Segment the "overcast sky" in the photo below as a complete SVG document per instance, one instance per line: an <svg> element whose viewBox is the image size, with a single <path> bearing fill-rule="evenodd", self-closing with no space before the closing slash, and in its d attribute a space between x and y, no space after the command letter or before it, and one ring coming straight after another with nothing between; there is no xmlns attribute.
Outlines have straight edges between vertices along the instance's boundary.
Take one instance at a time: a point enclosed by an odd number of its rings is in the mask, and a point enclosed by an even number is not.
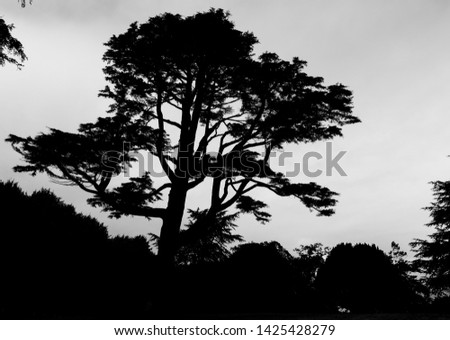
<svg viewBox="0 0 450 340"><path fill-rule="evenodd" d="M300 244L319 242L332 246L342 241L375 243L387 251L391 241L398 241L404 249L412 239L425 237L431 231L423 225L429 221L428 213L421 209L432 201L431 180L448 180L450 176L450 74L450 2L443 0L381 0L367 1L353 0L205 1L107 0L35 0L23 10L15 0L1 0L0 13L7 23L14 23L16 27L13 33L24 45L28 60L20 72L13 65L0 69L0 137L3 141L10 132L21 136L35 135L49 127L74 132L79 123L93 121L105 112L108 102L97 97L98 91L105 86L101 58L106 48L102 45L114 34L121 34L134 21L142 22L152 16L167 12L189 15L215 7L229 10L238 29L253 32L260 40L254 52L273 51L286 60L296 56L308 62L307 74L324 77L326 84L341 82L354 92L354 111L363 123L344 128L344 137L333 141L333 152L347 151L340 164L348 176L322 176L312 179L301 174L292 180L297 182L314 180L341 194L333 217L317 217L294 199L278 197L263 191L258 192L258 198L268 201L273 218L268 225L260 225L250 216L239 219L239 232L249 241L277 240L290 251ZM91 214L107 225L111 234L136 234L158 233L160 223L139 218L108 219L106 214L88 206L85 200L88 196L79 189L53 184L48 177L13 173L12 166L21 163L20 156L4 142L0 142L1 165L0 180L15 179L27 193L43 187L49 188L80 211ZM307 150L325 151L325 144L290 147L295 155L286 165L299 161ZM194 208L199 205L208 187L204 186L189 196L188 206ZM312 170L323 169L324 163L312 163Z"/></svg>

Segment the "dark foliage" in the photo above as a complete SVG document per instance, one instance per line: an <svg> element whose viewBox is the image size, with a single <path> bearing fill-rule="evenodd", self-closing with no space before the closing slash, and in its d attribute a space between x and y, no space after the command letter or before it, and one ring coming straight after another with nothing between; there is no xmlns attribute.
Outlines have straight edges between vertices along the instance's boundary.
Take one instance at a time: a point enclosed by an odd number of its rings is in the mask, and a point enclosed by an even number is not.
<svg viewBox="0 0 450 340"><path fill-rule="evenodd" d="M342 243L332 249L323 266L319 269L316 282L317 287L332 309L343 308L347 309L354 313L380 313L405 312L410 310L420 299L398 269L386 254L374 245L360 244L355 245Z"/></svg>
<svg viewBox="0 0 450 340"><path fill-rule="evenodd" d="M109 237L105 227L94 219L75 212L73 207L64 203L48 190L41 190L26 196L14 182L0 182L0 203L3 210L3 219L0 241L0 265L2 272L0 287L0 319L64 319L183 318L264 318L268 316L337 313L336 306L346 307L354 313L390 312L409 311L418 300L399 265L403 260L403 253L395 246L389 257L374 246L342 244L333 249L327 258L328 249L319 243L296 248L297 256L293 256L277 242L249 243L238 245L230 251L221 247L232 240L225 234L191 238L197 243L181 247L178 266L165 281L172 294L162 296L154 279L158 264L143 237ZM435 300L433 308L438 311L446 308L446 300ZM222 227L233 219L223 215ZM204 216L198 210L194 215ZM181 283L184 289L177 289Z"/></svg>
<svg viewBox="0 0 450 340"><path fill-rule="evenodd" d="M178 293L175 303L179 303L178 317L192 317L215 318L264 318L268 315L286 315L290 313L317 313L325 311L323 302L314 289L304 280L306 268L299 264L293 256L276 241L259 243L245 243L233 248L231 255L226 259L215 263L211 262L179 267L177 279L183 282L185 290L189 291L189 294Z"/></svg>
<svg viewBox="0 0 450 340"><path fill-rule="evenodd" d="M147 242L143 237L134 238L122 237L110 238L105 227L94 219L75 212L73 207L64 203L52 193L47 190L40 190L28 196L13 182L0 182L0 205L2 209L2 226L0 234L0 261L1 273L0 296L0 318L23 318L27 319L46 318L54 319L65 318L127 318L142 314L148 304L153 255L149 250Z"/></svg>
<svg viewBox="0 0 450 340"><path fill-rule="evenodd" d="M239 282L239 287L234 290L233 295L236 302L245 312L267 312L285 309L286 306L291 309L295 301L291 299L295 296L295 274L292 265L292 255L287 251L277 242L265 242L263 243L249 243L237 246L229 260L229 281L230 285L234 282Z"/></svg>
<svg viewBox="0 0 450 340"><path fill-rule="evenodd" d="M27 59L22 46L21 42L12 36L11 32L14 28L14 24L6 24L3 18L0 17L0 66L4 66L7 62L15 65L19 68L23 66L21 63Z"/></svg>
<svg viewBox="0 0 450 340"><path fill-rule="evenodd" d="M176 263L184 265L190 264L213 263L223 262L230 256L229 245L243 240L241 236L234 233L234 229L237 227L234 221L238 217L238 213L228 215L224 212L220 212L213 216L208 216L208 212L204 210L203 211L197 210L195 211L189 210L191 218L185 229L181 231L180 238L180 247L176 257Z"/></svg>
<svg viewBox="0 0 450 340"><path fill-rule="evenodd" d="M426 286L430 288L432 296L443 300L450 295L450 181L445 182L439 181L433 182L434 200L429 207L424 208L430 212L431 222L426 225L434 229L427 239L416 239L411 244L416 253L416 258L414 262L415 269L423 275L423 281Z"/></svg>
<svg viewBox="0 0 450 340"><path fill-rule="evenodd" d="M301 245L293 250L298 254L294 259L298 272L302 274L302 279L305 284L311 287L314 287L315 280L319 269L324 263L326 258L329 254L330 250L328 247L324 247L321 243L316 243L308 245Z"/></svg>

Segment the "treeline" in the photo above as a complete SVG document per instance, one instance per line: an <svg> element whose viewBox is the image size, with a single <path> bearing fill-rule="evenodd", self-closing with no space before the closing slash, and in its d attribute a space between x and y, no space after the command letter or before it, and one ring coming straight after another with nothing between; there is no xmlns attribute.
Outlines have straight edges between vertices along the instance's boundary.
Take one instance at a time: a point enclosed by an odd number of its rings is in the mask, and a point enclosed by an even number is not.
<svg viewBox="0 0 450 340"><path fill-rule="evenodd" d="M294 316L299 314L314 317L325 314L330 315L341 313L363 314L384 313L408 313L431 312L432 308L427 301L423 286L410 272L405 272L394 256L386 254L375 245L340 243L330 251L319 243L297 248L293 256L276 241L259 243L245 243L234 248L231 254L225 261L193 264L181 266L178 279L184 281L183 288L175 298L185 309L180 311L182 315L194 311L205 317L206 311L216 314L256 317L263 315L274 317L281 314Z"/></svg>
<svg viewBox="0 0 450 340"><path fill-rule="evenodd" d="M110 237L105 226L93 218L77 213L73 206L64 203L49 190L41 190L27 196L14 182L0 182L0 197L3 214L0 241L1 286L0 297L0 318L5 319L106 319L176 317L185 318L254 317L293 315L329 316L334 314L413 313L446 312L445 298L433 300L426 285L395 242L388 255L374 245L362 244L340 244L330 250L319 243L300 246L294 250L293 255L276 242L244 243L227 250L219 245L210 243L181 248L176 268L170 281L174 286L163 288L173 293L161 300L156 257L145 237Z"/></svg>

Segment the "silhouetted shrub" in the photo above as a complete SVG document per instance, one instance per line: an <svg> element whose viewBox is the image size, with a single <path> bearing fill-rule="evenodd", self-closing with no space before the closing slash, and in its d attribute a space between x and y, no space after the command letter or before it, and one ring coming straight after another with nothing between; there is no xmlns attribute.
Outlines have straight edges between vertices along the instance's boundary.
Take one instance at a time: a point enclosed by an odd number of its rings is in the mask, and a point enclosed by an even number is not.
<svg viewBox="0 0 450 340"><path fill-rule="evenodd" d="M228 260L229 286L234 287L232 296L234 296L234 303L239 304L243 311L260 312L278 311L291 308L292 300L295 295L294 278L294 271L292 265L292 256L277 242L265 242L263 243L249 243L237 246Z"/></svg>
<svg viewBox="0 0 450 340"><path fill-rule="evenodd" d="M27 196L14 182L0 182L0 205L3 210L3 220L0 232L0 264L1 268L0 301L0 317L5 318L117 318L133 317L139 312L143 313L148 303L152 254L145 239L121 237L109 238L106 227L93 218L77 213L73 206L64 203L49 190L41 190Z"/></svg>
<svg viewBox="0 0 450 340"><path fill-rule="evenodd" d="M241 244L233 248L231 255L225 260L212 263L178 266L176 282L183 282L183 291L177 295L174 289L172 305L177 307L182 318L191 315L206 317L216 316L257 318L266 315L281 315L285 313L305 313L320 312L324 310L323 304L320 297L312 286L309 277L311 266L303 256L302 261L293 256L276 241L269 242Z"/></svg>
<svg viewBox="0 0 450 340"><path fill-rule="evenodd" d="M335 310L339 307L348 309L353 313L399 312L407 311L416 300L415 295L411 288L398 270L391 262L389 257L375 245L359 244L353 245L348 243L338 245L332 249L323 266L319 269L316 282L317 287L331 308Z"/></svg>

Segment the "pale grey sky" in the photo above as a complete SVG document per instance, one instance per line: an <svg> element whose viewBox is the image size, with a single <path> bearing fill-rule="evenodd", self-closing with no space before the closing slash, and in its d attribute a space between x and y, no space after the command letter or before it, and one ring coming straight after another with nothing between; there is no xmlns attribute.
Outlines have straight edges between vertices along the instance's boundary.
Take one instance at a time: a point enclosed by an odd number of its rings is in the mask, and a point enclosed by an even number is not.
<svg viewBox="0 0 450 340"><path fill-rule="evenodd" d="M308 62L307 73L324 77L326 84L341 82L354 91L354 111L363 123L344 128L344 138L334 140L333 149L337 152L347 150L341 164L348 176L322 176L312 179L340 193L336 214L331 217L317 217L294 199L281 198L262 191L257 194L268 202L273 216L271 223L261 226L250 215L240 219L238 231L249 241L277 240L290 251L301 243L321 242L331 246L343 241L375 243L387 251L392 240L399 242L404 249L414 237L425 237L430 231L423 225L429 221L427 212L422 210L432 199L430 180L449 180L450 168L450 68L450 2L443 0L387 0L367 1L353 0L205 1L105 0L36 0L24 9L14 0L1 0L0 15L8 22L17 25L13 33L23 44L29 58L21 72L11 65L0 69L0 139L4 140L9 133L33 136L49 127L73 131L83 122L93 121L100 115L104 115L108 102L96 96L104 84L101 57L105 50L103 44L113 34L120 34L134 21L144 22L148 17L167 12L189 15L213 7L228 9L238 29L252 31L260 40L255 52L272 51L287 59L297 56ZM44 187L50 188L67 202L74 204L79 211L92 214L107 225L111 234L145 234L159 231L159 222L133 218L111 220L85 202L86 196L80 189L55 185L47 177L13 173L12 167L20 162L20 158L7 143L0 142L1 159L0 180L15 179L28 192ZM304 152L311 150L325 151L325 144L290 147L296 156L293 161L299 161ZM189 206L195 208L205 194L205 187L189 195ZM301 175L292 181L308 181L312 180Z"/></svg>

